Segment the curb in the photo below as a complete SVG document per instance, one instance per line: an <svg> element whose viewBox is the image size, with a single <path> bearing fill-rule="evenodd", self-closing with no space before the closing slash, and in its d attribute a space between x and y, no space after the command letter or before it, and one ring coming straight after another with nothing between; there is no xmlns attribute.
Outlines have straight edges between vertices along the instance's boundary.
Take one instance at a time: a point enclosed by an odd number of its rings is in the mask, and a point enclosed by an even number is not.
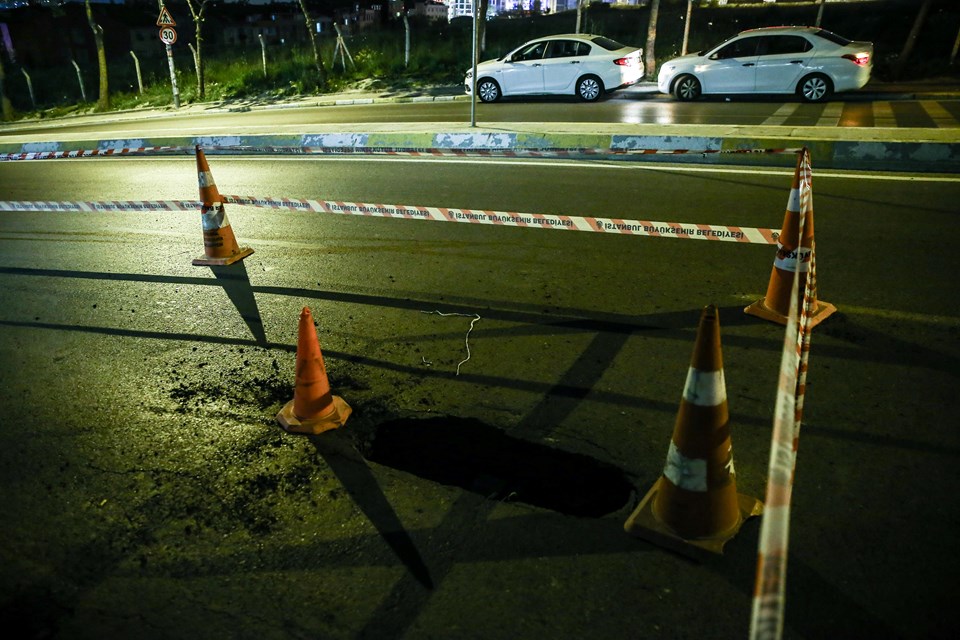
<svg viewBox="0 0 960 640"><path fill-rule="evenodd" d="M624 132L602 133L588 132L483 130L451 127L448 131L348 131L311 134L188 136L0 144L0 154L16 155L42 153L94 152L98 155L149 153L151 147L175 147L188 150L199 144L207 154L235 154L262 155L340 153L373 153L427 155L432 151L470 154L524 152L539 152L567 157L629 161L790 167L794 162L792 155L783 151L805 146L809 148L818 168L946 173L960 173L960 141L897 141L841 139L831 140L817 139L812 128L807 136L797 128L784 127L782 136L778 128L768 127L751 136L746 128L730 128L723 134L694 135L682 132L693 128L688 126L674 133L650 134Z"/></svg>

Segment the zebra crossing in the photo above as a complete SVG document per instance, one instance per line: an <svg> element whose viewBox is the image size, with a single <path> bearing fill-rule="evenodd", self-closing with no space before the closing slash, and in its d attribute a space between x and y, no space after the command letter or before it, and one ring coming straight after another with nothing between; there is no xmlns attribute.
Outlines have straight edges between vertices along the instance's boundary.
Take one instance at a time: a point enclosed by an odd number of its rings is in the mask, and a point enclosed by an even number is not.
<svg viewBox="0 0 960 640"><path fill-rule="evenodd" d="M924 99L920 100L857 102L829 102L821 104L811 104L796 102L783 104L760 124L765 125L836 127L848 126L888 128L960 128L960 100L951 99L947 100Z"/></svg>

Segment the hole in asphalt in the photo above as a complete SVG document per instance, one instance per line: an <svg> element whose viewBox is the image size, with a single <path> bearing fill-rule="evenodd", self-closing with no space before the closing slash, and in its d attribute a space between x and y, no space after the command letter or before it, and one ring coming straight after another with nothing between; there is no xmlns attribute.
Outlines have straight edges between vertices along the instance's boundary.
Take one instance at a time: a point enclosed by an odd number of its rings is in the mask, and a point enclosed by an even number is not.
<svg viewBox="0 0 960 640"><path fill-rule="evenodd" d="M633 488L618 468L584 455L566 452L514 438L499 430L476 420L451 418L398 419L379 426L364 456L369 460L443 484L456 486L491 499L521 502L569 515L584 517L600 517L620 509L631 499Z"/></svg>

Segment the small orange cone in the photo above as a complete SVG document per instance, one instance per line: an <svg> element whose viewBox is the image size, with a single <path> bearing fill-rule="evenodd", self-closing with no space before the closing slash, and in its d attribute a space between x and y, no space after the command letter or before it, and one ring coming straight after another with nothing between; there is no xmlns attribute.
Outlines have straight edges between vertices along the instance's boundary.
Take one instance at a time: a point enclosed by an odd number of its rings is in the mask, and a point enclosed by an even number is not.
<svg viewBox="0 0 960 640"><path fill-rule="evenodd" d="M745 519L762 513L763 505L758 499L737 494L721 351L718 313L715 305L706 306L701 315L695 346L663 473L623 525L628 533L695 558L704 550L720 554L725 543L735 535Z"/></svg>
<svg viewBox="0 0 960 640"><path fill-rule="evenodd" d="M283 407L276 417L281 426L289 432L312 434L318 434L343 426L352 412L351 407L341 398L332 394L310 309L304 306L299 321L294 398Z"/></svg>
<svg viewBox="0 0 960 640"><path fill-rule="evenodd" d="M200 198L202 205L201 212L205 254L193 260L192 265L228 265L238 261L253 253L253 249L248 247L240 248L235 238L223 205L223 199L218 190L207 162L201 148L197 144L196 152Z"/></svg>
<svg viewBox="0 0 960 640"><path fill-rule="evenodd" d="M778 240L778 248L765 297L745 308L745 313L786 326L789 314L791 290L798 258L800 262L799 277L799 294L802 298L811 263L811 256L814 249L814 224L812 203L806 213L802 238L800 238L800 184L802 167L809 171L808 152L805 147L798 156L797 165L783 224ZM816 291L814 282L812 305L813 311L808 320L811 329L836 311L836 307L829 303L816 300Z"/></svg>

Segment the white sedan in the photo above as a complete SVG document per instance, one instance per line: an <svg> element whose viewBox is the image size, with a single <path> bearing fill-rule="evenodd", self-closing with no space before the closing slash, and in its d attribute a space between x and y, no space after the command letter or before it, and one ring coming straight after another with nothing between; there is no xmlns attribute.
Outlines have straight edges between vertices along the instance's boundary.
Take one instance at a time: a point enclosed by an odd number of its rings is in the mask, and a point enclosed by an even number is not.
<svg viewBox="0 0 960 640"><path fill-rule="evenodd" d="M532 95L574 95L585 101L596 101L604 93L638 82L644 75L640 49L626 46L603 36L580 34L566 34L540 38L526 43L500 58L483 62L477 65L477 94L482 102L494 102L505 96ZM472 93L473 84L472 69L468 69L464 81L465 90L468 95Z"/></svg>
<svg viewBox="0 0 960 640"><path fill-rule="evenodd" d="M658 78L658 88L660 92L674 95L679 100L695 100L703 94L798 94L803 101L814 102L827 100L833 93L859 89L869 81L873 64L873 44L868 42L854 42L826 30L812 27L769 27L744 31L708 51L679 57L662 64Z"/></svg>

